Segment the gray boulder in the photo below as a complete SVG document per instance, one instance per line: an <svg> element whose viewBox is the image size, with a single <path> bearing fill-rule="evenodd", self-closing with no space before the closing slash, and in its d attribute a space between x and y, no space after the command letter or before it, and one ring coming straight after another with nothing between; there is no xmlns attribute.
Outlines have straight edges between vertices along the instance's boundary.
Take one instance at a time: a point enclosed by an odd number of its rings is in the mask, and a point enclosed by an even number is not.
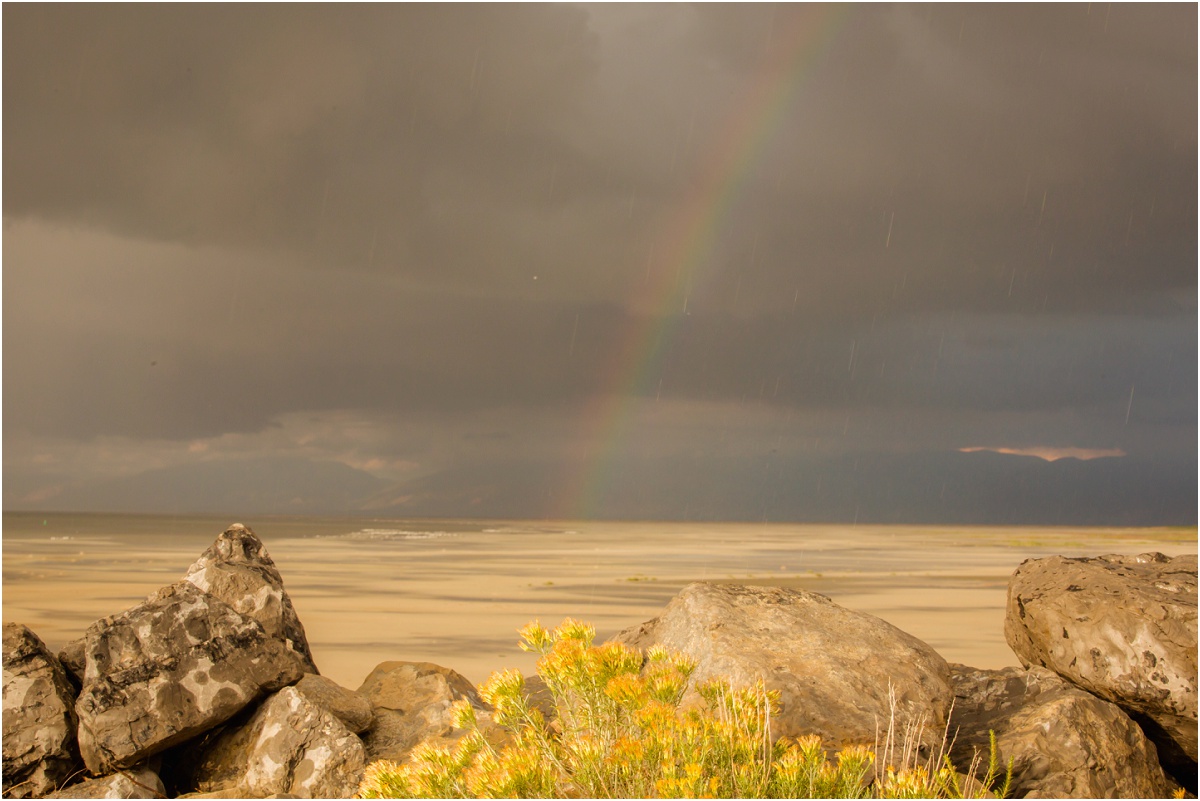
<svg viewBox="0 0 1200 801"><path fill-rule="evenodd" d="M119 799L158 799L166 797L166 790L157 772L147 765L139 765L104 777L88 779L46 796L50 798Z"/></svg>
<svg viewBox="0 0 1200 801"><path fill-rule="evenodd" d="M267 635L286 641L304 659L306 672L317 673L303 626L283 585L282 577L261 540L246 526L235 523L220 535L188 569L184 579L225 602L242 614L260 622Z"/></svg>
<svg viewBox="0 0 1200 801"><path fill-rule="evenodd" d="M360 733L369 728L375 718L369 701L364 695L350 690L325 677L314 674L306 674L295 686L308 700L337 717L353 733Z"/></svg>
<svg viewBox="0 0 1200 801"><path fill-rule="evenodd" d="M987 670L951 665L951 678L956 698L949 734L954 741L950 756L959 770L966 770L976 756L982 761L978 776L986 766L990 731L994 731L1001 763L1013 760L1012 796L1035 798L1165 798L1175 789L1162 772L1154 745L1119 707L1083 691L1044 668Z"/></svg>
<svg viewBox="0 0 1200 801"><path fill-rule="evenodd" d="M238 797L262 798L282 794L300 798L345 798L353 796L361 780L366 762L363 744L339 719L313 702L296 687L287 687L271 696L241 725L231 725L203 747L195 763L190 783L199 794L221 793Z"/></svg>
<svg viewBox="0 0 1200 801"><path fill-rule="evenodd" d="M819 594L774 588L697 583L684 587L659 617L616 635L615 640L643 650L657 643L690 656L698 662L692 686L723 677L737 686L749 686L762 677L768 690L777 690L781 697L781 713L771 719L775 737L817 734L830 746L871 743L888 728L894 700L897 737L908 728L921 730L920 743L934 749L941 743L953 698L947 663L930 646L878 618L843 608Z"/></svg>
<svg viewBox="0 0 1200 801"><path fill-rule="evenodd" d="M1024 665L1043 665L1082 689L1118 705L1139 723L1157 746L1162 763L1175 775L1191 776L1194 788L1197 753L1197 561L1195 555L1170 558L1153 552L1136 556L1103 556L1095 558L1052 557L1025 561L1015 572L1009 584L1005 626L1006 640Z"/></svg>
<svg viewBox="0 0 1200 801"><path fill-rule="evenodd" d="M498 743L503 739L502 730L490 721L490 711L468 679L450 669L428 662L389 661L380 664L367 676L358 692L367 697L375 715L374 725L362 736L369 761L385 759L403 763L417 745L427 740L439 745L451 746L467 732L454 727L451 706L458 700L466 698L476 709L480 728L491 742Z"/></svg>
<svg viewBox="0 0 1200 801"><path fill-rule="evenodd" d="M92 624L85 635L86 664L83 687L76 702L80 749L88 770L99 776L126 767L225 721L259 697L294 682L303 675L306 661L285 643L267 635L260 624L187 581L165 587L120 615L104 618Z"/></svg>
<svg viewBox="0 0 1200 801"><path fill-rule="evenodd" d="M79 768L80 762L76 738L75 691L59 661L33 632L20 623L10 623L3 626L3 793L5 797L23 798L43 795L56 789Z"/></svg>

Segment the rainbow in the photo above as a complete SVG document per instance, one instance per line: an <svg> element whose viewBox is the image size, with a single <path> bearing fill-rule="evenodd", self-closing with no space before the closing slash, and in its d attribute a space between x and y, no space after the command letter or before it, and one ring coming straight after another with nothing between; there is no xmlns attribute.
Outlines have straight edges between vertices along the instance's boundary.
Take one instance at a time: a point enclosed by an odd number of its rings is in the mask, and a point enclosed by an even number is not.
<svg viewBox="0 0 1200 801"><path fill-rule="evenodd" d="M558 496L562 505L556 518L581 519L593 518L603 502L616 452L626 440L639 398L655 394L661 362L685 313L689 294L694 294L719 234L798 94L797 89L808 76L848 16L849 7L799 5L778 7L782 19L774 27L771 41L753 86L729 115L700 163L704 165L690 184L681 200L651 233L652 272L648 284L640 281L631 293L641 306L649 297L653 312L636 318L622 333L598 379L599 388L585 413L585 452L579 456L578 469Z"/></svg>

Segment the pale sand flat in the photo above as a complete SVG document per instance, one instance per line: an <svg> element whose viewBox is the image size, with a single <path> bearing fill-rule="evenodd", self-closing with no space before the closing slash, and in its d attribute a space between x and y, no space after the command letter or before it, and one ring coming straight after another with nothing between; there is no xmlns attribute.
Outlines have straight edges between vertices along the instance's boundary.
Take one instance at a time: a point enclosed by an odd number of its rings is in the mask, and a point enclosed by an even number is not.
<svg viewBox="0 0 1200 801"><path fill-rule="evenodd" d="M1169 554L1196 553L1196 529L1080 529L803 526L776 524L561 523L558 527L575 533L547 533L543 522L506 525L501 532L459 531L423 538L279 537L268 528L257 527L282 574L323 674L354 689L378 662L392 660L429 661L448 666L479 683L493 670L515 667L532 674L535 659L517 648L517 629L535 618L550 626L572 616L595 625L599 640L655 616L684 584L697 580L780 586L823 593L846 607L876 615L934 646L946 659L989 669L1018 663L1003 640L1003 621L1007 579L1024 558L1054 554L1089 555L1159 551ZM142 547L136 540L79 538L65 543L18 537L4 539L3 620L25 622L54 649L77 636L97 617L122 611L165 584L178 580L203 547L191 541Z"/></svg>

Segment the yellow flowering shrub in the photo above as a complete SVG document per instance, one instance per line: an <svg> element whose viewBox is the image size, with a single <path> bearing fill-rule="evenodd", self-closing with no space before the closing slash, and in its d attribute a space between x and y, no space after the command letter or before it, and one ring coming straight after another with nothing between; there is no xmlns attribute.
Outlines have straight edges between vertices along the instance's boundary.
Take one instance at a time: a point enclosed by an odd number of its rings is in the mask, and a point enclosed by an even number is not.
<svg viewBox="0 0 1200 801"><path fill-rule="evenodd" d="M455 724L469 732L452 748L421 745L404 766L383 760L369 765L358 792L362 798L543 797L628 798L760 798L963 797L963 786L947 758L940 764L877 768L875 751L865 746L847 747L830 760L818 736L772 741L769 720L779 711L778 694L758 683L750 688L734 688L722 680L696 686L700 702L681 705L696 665L689 657L656 646L643 655L617 642L594 646L594 628L569 618L551 632L535 621L520 630L520 648L540 654L537 671L553 699L555 718L549 723L526 694L524 677L516 670L495 673L479 689L482 699L493 708L493 720L510 731L511 741L498 749L483 736L470 703L462 700L455 705ZM974 792L990 791L998 775L994 743L988 772Z"/></svg>

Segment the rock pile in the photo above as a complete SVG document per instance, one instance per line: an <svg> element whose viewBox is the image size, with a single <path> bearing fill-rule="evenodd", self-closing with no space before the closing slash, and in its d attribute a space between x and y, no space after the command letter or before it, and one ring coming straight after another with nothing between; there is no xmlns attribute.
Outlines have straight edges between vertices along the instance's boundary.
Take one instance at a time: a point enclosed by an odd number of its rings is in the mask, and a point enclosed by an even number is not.
<svg viewBox="0 0 1200 801"><path fill-rule="evenodd" d="M948 664L927 645L877 618L842 608L818 594L772 588L697 584L686 586L659 617L620 633L613 639L644 649L657 643L695 658L697 680L723 675L743 684L762 677L768 689L780 690L782 712L772 720L774 734L817 733L831 746L871 743L894 715L895 730L918 727L923 748L933 750L947 742L954 765L966 768L977 754L987 754L990 732L994 732L1001 761L1013 760L1013 794L1017 797L1165 797L1182 785L1196 793L1196 557L1147 556L1026 560L1010 583L1006 628L1008 640L1025 666L990 671ZM1032 632L1055 630L1069 646ZM1182 753L1178 762L1159 758Z"/></svg>
<svg viewBox="0 0 1200 801"><path fill-rule="evenodd" d="M319 675L302 626L277 569L258 536L237 523L220 535L178 582L164 587L125 612L98 620L56 656L21 623L5 624L3 650L3 792L5 797L350 797L357 790L368 754L360 733L370 732L385 709L376 712L367 693L348 690ZM412 746L432 733L445 733L444 721L428 721L417 708L405 727ZM438 668L452 686L473 689L463 676Z"/></svg>
<svg viewBox="0 0 1200 801"><path fill-rule="evenodd" d="M1007 642L1024 665L1042 665L1083 690L1119 706L1137 722L1155 744L1165 767L1173 772L1190 776L1193 793L1197 767L1197 560L1195 555L1170 558L1153 553L1134 556L1103 556L1092 559L1069 559L1059 556L1024 562L1010 580L1005 628Z"/></svg>
<svg viewBox="0 0 1200 801"><path fill-rule="evenodd" d="M696 659L695 685L720 676L743 686L760 679L780 696L782 710L771 722L775 737L818 733L829 747L875 743L882 729L912 732L925 755L947 749L961 770L995 738L1001 760L1013 760L1016 797L1164 797L1182 786L1196 792L1197 557L1143 556L1026 560L1010 581L1005 635L1023 666L988 671L948 663L926 644L875 617L847 610L818 594L772 588L697 583L683 588L658 617L622 632L614 639L641 650L659 643ZM367 763L380 758L403 762L421 741L449 744L464 734L452 726L450 707L458 699L471 702L487 738L499 746L507 738L470 682L450 669L429 663L393 661L379 664L354 692L319 675L301 623L266 548L249 528L234 524L188 569L184 577L122 613L98 620L56 656L26 626L8 622L3 635L3 792L5 797L351 797Z"/></svg>

